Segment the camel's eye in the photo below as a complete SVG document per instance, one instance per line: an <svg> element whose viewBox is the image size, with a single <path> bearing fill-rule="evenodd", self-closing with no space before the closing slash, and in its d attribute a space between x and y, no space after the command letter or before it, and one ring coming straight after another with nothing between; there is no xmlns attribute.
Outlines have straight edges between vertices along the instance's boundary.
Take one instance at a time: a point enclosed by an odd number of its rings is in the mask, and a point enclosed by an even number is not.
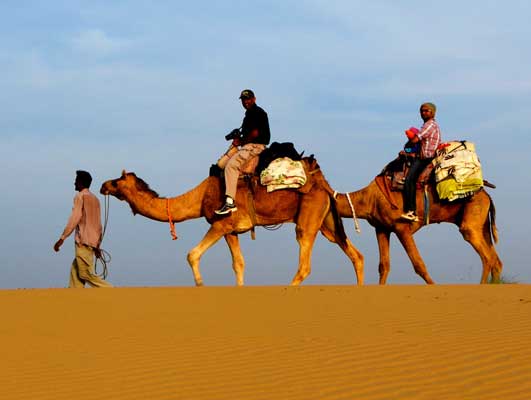
<svg viewBox="0 0 531 400"><path fill-rule="evenodd" d="M111 184L115 189L117 187L117 183L116 180L113 180L111 183Z"/></svg>

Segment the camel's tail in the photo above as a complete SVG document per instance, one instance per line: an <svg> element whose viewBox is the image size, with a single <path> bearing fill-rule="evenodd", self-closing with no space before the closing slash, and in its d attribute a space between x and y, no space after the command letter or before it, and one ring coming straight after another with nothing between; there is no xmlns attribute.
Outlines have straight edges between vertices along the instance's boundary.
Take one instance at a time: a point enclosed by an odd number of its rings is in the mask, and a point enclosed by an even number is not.
<svg viewBox="0 0 531 400"><path fill-rule="evenodd" d="M345 230L343 222L338 209L335 197L336 197L337 193L331 186L324 176L325 175L320 174L319 179L319 185L326 191L330 198L330 209L332 213L333 218L335 227L336 227L337 239L342 244L346 244L348 239Z"/></svg>
<svg viewBox="0 0 531 400"><path fill-rule="evenodd" d="M489 198L490 201L489 214L490 230L494 243L498 243L498 231L496 225L495 218L496 220L496 211L494 203L492 199L489 194L485 192Z"/></svg>
<svg viewBox="0 0 531 400"><path fill-rule="evenodd" d="M333 196L329 197L331 198L330 206L332 214L334 220L334 224L336 228L337 240L340 241L340 244L346 244L347 242L347 237L342 219L340 215L338 210L337 205L333 197Z"/></svg>

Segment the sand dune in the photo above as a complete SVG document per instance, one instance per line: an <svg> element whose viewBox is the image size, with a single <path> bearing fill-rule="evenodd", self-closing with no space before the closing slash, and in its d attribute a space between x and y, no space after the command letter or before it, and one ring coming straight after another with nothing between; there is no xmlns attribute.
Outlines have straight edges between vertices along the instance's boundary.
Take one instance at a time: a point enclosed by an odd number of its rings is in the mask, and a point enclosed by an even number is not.
<svg viewBox="0 0 531 400"><path fill-rule="evenodd" d="M403 286L359 286L351 286L154 288L0 290L0 302L3 318L0 327L1 348L0 399L10 399L301 399L531 399L531 285Z"/></svg>

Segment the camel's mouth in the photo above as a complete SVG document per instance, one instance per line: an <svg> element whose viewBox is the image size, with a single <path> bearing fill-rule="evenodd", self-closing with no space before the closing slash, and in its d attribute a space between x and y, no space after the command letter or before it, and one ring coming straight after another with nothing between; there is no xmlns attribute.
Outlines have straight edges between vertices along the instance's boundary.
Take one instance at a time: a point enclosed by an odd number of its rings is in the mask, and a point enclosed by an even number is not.
<svg viewBox="0 0 531 400"><path fill-rule="evenodd" d="M123 199L118 190L116 190L117 185L114 179L103 183L100 189L100 194L105 195L111 195L116 197L121 200Z"/></svg>
<svg viewBox="0 0 531 400"><path fill-rule="evenodd" d="M100 189L100 194L105 195L109 195L110 193L110 192L107 186L108 182L108 181L103 183Z"/></svg>

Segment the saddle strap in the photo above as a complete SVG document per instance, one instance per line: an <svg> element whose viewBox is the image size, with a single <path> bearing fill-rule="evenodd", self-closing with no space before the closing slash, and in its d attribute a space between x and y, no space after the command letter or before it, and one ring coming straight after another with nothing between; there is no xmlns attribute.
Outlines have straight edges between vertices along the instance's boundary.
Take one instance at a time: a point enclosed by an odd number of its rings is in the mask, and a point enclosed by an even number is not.
<svg viewBox="0 0 531 400"><path fill-rule="evenodd" d="M394 200L391 194L388 182L386 177L382 175L378 175L375 179L377 185L391 205L392 209L397 209L399 208L395 201Z"/></svg>
<svg viewBox="0 0 531 400"><path fill-rule="evenodd" d="M254 199L253 182L252 178L247 180L248 186L247 196L248 206L248 211L251 219L252 227L250 231L251 233L251 240L255 240L256 237L255 232L255 227L257 222L255 206Z"/></svg>
<svg viewBox="0 0 531 400"><path fill-rule="evenodd" d="M428 192L428 185L426 185L425 184L423 193L424 195L424 225L428 225L430 222L429 218L430 212L430 204Z"/></svg>

